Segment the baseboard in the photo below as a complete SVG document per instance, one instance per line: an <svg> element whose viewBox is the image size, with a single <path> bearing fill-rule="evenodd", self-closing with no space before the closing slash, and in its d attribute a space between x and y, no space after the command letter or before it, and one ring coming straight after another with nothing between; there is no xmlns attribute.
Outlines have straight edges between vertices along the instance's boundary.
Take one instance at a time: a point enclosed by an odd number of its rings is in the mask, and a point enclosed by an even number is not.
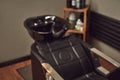
<svg viewBox="0 0 120 80"><path fill-rule="evenodd" d="M26 56L15 59L1 63L0 64L0 68L3 67L14 64L20 62L31 59L31 56L29 55L27 56Z"/></svg>

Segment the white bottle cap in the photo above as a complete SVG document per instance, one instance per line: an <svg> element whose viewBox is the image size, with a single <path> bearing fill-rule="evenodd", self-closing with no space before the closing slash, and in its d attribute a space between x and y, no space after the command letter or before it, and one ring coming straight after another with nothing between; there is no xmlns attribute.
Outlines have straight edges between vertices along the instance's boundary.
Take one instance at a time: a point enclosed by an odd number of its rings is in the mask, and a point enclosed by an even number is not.
<svg viewBox="0 0 120 80"><path fill-rule="evenodd" d="M76 23L77 24L83 25L82 21L80 20L82 19L78 19Z"/></svg>

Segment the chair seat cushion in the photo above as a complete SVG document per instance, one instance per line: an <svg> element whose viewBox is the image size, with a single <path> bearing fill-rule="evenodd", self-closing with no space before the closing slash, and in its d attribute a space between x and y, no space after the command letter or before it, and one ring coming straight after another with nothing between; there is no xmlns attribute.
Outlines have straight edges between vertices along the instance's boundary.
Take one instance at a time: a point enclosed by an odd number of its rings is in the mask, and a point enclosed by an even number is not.
<svg viewBox="0 0 120 80"><path fill-rule="evenodd" d="M85 75L78 77L72 80L109 80L99 75L94 72L90 72L92 73L89 73Z"/></svg>

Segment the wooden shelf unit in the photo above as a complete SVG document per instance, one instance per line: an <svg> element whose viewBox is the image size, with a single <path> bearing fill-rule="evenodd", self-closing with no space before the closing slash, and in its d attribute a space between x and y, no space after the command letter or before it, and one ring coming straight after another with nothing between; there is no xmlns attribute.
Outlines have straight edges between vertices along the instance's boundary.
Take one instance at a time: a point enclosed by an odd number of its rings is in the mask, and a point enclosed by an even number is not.
<svg viewBox="0 0 120 80"><path fill-rule="evenodd" d="M73 30L75 29L71 30L68 30L68 32L73 33L82 34L83 36L83 41L86 42L86 38L87 34L86 33L87 19L87 14L89 7L87 6L86 8L78 9L67 8L63 8L63 11L62 16L65 20L67 15L68 16L66 13L67 11L68 13L71 12L83 13L83 23L84 27L83 25L83 31L82 32L79 30Z"/></svg>

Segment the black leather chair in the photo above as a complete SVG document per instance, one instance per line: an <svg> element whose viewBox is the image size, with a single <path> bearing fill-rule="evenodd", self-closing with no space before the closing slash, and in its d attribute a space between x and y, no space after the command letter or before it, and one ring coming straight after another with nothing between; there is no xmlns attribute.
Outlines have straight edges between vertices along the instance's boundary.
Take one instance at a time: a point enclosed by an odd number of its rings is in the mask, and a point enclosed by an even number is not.
<svg viewBox="0 0 120 80"><path fill-rule="evenodd" d="M114 74L118 74L116 75L114 75L114 79L113 78L113 73L112 75L108 74L110 75L108 78L108 75L104 76L100 74L98 70L97 72L95 65L94 67L93 59L92 58L90 49L81 41L73 36L69 36L71 37L63 38L62 38L58 40L51 42L44 42L40 43L38 42L34 43L31 49L32 51L32 57L36 58L38 58L37 59L39 63L37 63L34 61L32 62L33 70L33 78L36 80L41 80L40 78L43 77L45 78L43 80L46 80L45 77L46 74L44 73L45 71L52 72L54 70L56 71L60 78L55 79L58 80L89 80L117 80L116 77L118 78L119 74L120 76L120 72L118 69ZM40 69L40 63L41 65L41 70L43 70L38 72L43 72L41 77L40 76L36 76L36 74L39 75L39 73L35 72L38 71ZM36 65L39 65L39 69L38 67L36 71L35 71L36 67ZM54 71L51 75L55 75ZM50 66L53 69L53 70L50 69ZM49 64L49 66L48 66L45 64ZM35 78L40 77L37 79ZM33 58L31 59L34 60ZM45 65L43 65L44 63ZM42 68L43 67L45 68Z"/></svg>
<svg viewBox="0 0 120 80"><path fill-rule="evenodd" d="M100 73L102 72L97 71L97 69L94 65L94 60L91 54L91 50L79 39L78 40L75 36L71 36L63 37L67 30L69 25L66 21L61 18L54 16L39 16L41 17L27 19L25 22L25 26L31 36L35 41L31 48L31 58L32 64L33 80L72 80L112 80L116 80L117 77L118 79L119 78L120 72L119 70L113 72L113 74L109 74L108 76L104 76ZM111 76L113 76L116 77L114 78ZM92 49L93 51L95 50L93 49ZM116 74L118 75L113 75ZM46 78L47 75L47 79Z"/></svg>
<svg viewBox="0 0 120 80"><path fill-rule="evenodd" d="M105 79L97 74L94 69L95 69L93 65L90 53L90 51L79 42L79 40L68 38L63 38L65 39L61 39L53 42L47 43L48 42L42 43L35 43L37 44L33 47L38 46L37 48L38 52L34 51L35 52L37 52L33 54L38 54L39 56L40 62L43 63L49 63L60 75L63 79L68 80L89 80L89 78L97 78L93 80L108 80L106 79ZM34 63L33 64L34 66Z"/></svg>

